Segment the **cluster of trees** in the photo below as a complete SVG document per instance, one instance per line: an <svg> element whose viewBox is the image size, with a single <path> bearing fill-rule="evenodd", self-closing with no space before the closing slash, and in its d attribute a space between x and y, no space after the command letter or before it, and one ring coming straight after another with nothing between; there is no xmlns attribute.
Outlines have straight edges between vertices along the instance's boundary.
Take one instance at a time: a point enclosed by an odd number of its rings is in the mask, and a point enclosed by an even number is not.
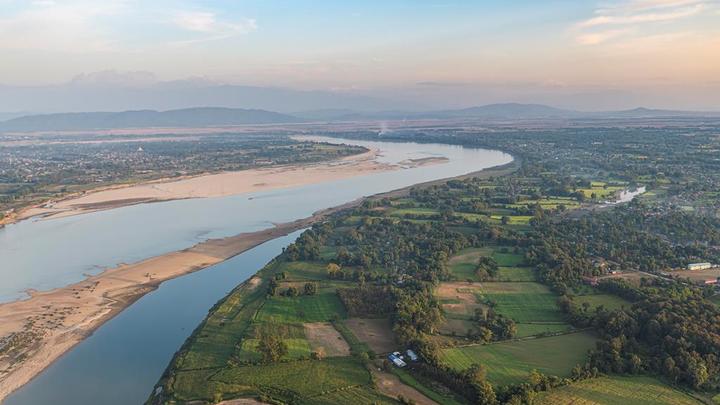
<svg viewBox="0 0 720 405"><path fill-rule="evenodd" d="M496 312L491 308L485 308L481 307L476 309L472 320L477 324L477 331L472 337L483 342L487 342L511 339L517 334L517 325L513 320L502 315Z"/></svg>
<svg viewBox="0 0 720 405"><path fill-rule="evenodd" d="M364 285L364 286L352 288L342 288L337 290L337 294L344 305L349 315L355 317L374 317L387 315L392 313L396 307L396 302L394 290L396 289L389 286L375 285Z"/></svg>
<svg viewBox="0 0 720 405"><path fill-rule="evenodd" d="M720 259L720 252L713 248L704 244L680 244L671 242L668 238L653 232L649 228L658 223L664 223L667 233L673 233L675 229L685 228L680 224L674 225L660 213L649 214L642 203L634 202L622 207L618 207L609 211L586 216L578 220L556 221L549 219L537 223L531 236L531 245L527 253L527 260L538 266L542 279L564 291L565 286L578 282L582 277L604 275L611 269L626 270L636 270L655 273L671 269L684 267L690 262L700 260L716 261ZM603 266L598 265L601 261Z"/></svg>
<svg viewBox="0 0 720 405"><path fill-rule="evenodd" d="M485 281L493 279L496 277L499 269L497 262L493 258L485 256L481 256L479 260L475 273L480 281Z"/></svg>
<svg viewBox="0 0 720 405"><path fill-rule="evenodd" d="M720 309L706 300L701 290L675 282L656 281L642 288L645 298L633 304L632 308L623 310L600 312L593 318L593 324L604 338L592 356L592 364L604 372L629 373L651 372L664 375L671 380L694 388L716 390L720 388Z"/></svg>
<svg viewBox="0 0 720 405"><path fill-rule="evenodd" d="M379 267L389 270L392 275L406 274L422 280L435 282L450 279L450 272L446 265L449 256L470 245L471 241L462 233L452 230L445 224L440 222L418 223L407 221L401 221L391 218L380 218L364 217L359 225L341 233L335 241L337 245L345 247L340 249L333 261L344 266L358 266L364 268Z"/></svg>
<svg viewBox="0 0 720 405"><path fill-rule="evenodd" d="M257 348L262 357L262 361L265 363L277 362L288 353L288 347L281 335L272 331L266 330L259 334Z"/></svg>

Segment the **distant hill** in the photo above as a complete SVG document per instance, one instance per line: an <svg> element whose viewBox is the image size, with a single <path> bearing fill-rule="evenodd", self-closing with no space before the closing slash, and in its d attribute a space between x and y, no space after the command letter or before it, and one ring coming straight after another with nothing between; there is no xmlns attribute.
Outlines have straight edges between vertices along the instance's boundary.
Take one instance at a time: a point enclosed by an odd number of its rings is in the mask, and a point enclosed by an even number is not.
<svg viewBox="0 0 720 405"><path fill-rule="evenodd" d="M198 127L253 124L289 123L302 122L302 119L289 115L262 110L239 109L212 107L204 107L162 111L147 110L116 112L63 113L25 116L8 120L0 123L0 131L16 131L20 132L39 131L61 131L153 127Z"/></svg>
<svg viewBox="0 0 720 405"><path fill-rule="evenodd" d="M720 112L702 111L665 110L663 109L652 109L641 107L638 108L618 111L602 112L598 114L604 117L633 118L658 118L665 117L669 118L674 117L720 117Z"/></svg>
<svg viewBox="0 0 720 405"><path fill-rule="evenodd" d="M566 110L539 104L500 103L461 109L440 111L434 114L438 116L463 118L461 117L476 118L514 118L518 119L539 118L565 118L574 117L583 114L577 111Z"/></svg>
<svg viewBox="0 0 720 405"><path fill-rule="evenodd" d="M649 118L698 117L720 117L720 112L684 111L641 108L617 111L588 112L564 109L539 104L499 103L460 109L428 111L397 111L357 112L345 109L300 112L295 115L311 120L345 121L421 119L478 119L482 120L567 119Z"/></svg>

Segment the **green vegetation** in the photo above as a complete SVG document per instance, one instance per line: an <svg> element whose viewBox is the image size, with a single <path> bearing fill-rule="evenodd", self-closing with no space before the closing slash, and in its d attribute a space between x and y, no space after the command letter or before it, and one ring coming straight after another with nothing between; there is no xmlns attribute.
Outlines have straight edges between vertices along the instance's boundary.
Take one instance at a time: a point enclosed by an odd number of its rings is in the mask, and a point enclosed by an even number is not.
<svg viewBox="0 0 720 405"><path fill-rule="evenodd" d="M462 371L477 363L482 364L487 368L488 380L497 385L515 384L524 381L530 371L535 369L545 374L563 376L569 376L572 368L576 365L586 363L588 350L594 346L597 338L591 334L583 332L579 332L557 336L509 342L505 342L446 349L442 351L442 361L455 370Z"/></svg>
<svg viewBox="0 0 720 405"><path fill-rule="evenodd" d="M344 210L307 230L259 274L263 281L256 291L240 288L216 306L174 360L161 382L164 390L153 403L261 394L272 401L311 403L366 401L378 395L363 368L373 346L378 353L411 347L422 357L402 373L407 384L438 393L454 392L459 403L524 403L541 391L570 396L571 401L643 402L653 390L671 397L679 393L641 375L654 375L709 398L720 389L719 333L720 314L713 288L671 278L666 271L699 261L720 262L720 162L714 157L720 145L716 127L703 128L646 127L608 128L499 129L493 133L435 130L394 132L388 137L425 142L447 142L504 149L523 159L516 173L497 168L496 174L425 184L393 197L368 199L362 205ZM333 358L344 366L323 360L303 360L308 351L303 335L296 333L300 323L331 320L351 348L352 356ZM271 321L288 330L279 335L290 352L276 362L258 365L257 329ZM616 206L597 205L620 190L644 185L652 191L630 203ZM323 376L318 388L287 374L319 375L339 366L338 374ZM633 393L624 378L633 378L643 386ZM371 320L393 323L371 331ZM348 136L374 138L370 133L353 133ZM602 373L635 377L598 377Z"/></svg>
<svg viewBox="0 0 720 405"><path fill-rule="evenodd" d="M222 385L224 391L235 395L260 394L270 395L288 402L296 400L303 401L311 401L316 397L321 397L341 390L372 385L371 375L361 362L353 358L331 358L321 361L314 361L310 360L271 364L267 365L227 368L212 376L210 380L212 384Z"/></svg>
<svg viewBox="0 0 720 405"><path fill-rule="evenodd" d="M616 404L639 405L649 404L666 405L699 405L701 402L683 392L672 388L652 377L636 376L631 377L619 376L613 376L587 380L553 390L549 392L539 394L533 403L540 405L569 404L584 404L611 405Z"/></svg>
<svg viewBox="0 0 720 405"><path fill-rule="evenodd" d="M601 306L609 310L617 310L624 306L629 308L631 304L630 302L616 295L606 294L592 294L588 295L583 295L575 296L573 301L582 306L586 304L593 310Z"/></svg>
<svg viewBox="0 0 720 405"><path fill-rule="evenodd" d="M564 318L557 303L557 296L547 287L541 284L532 282L515 282L511 283L485 283L482 288L481 301L490 302L497 312L514 320L518 323L547 322L562 322Z"/></svg>
<svg viewBox="0 0 720 405"><path fill-rule="evenodd" d="M432 400L442 405L462 405L452 395L443 395L427 387L420 382L412 375L405 370L397 368L393 368L392 371L403 383L415 389Z"/></svg>
<svg viewBox="0 0 720 405"><path fill-rule="evenodd" d="M265 322L292 323L317 322L329 321L337 317L345 317L345 310L337 296L332 292L325 292L311 296L285 297L272 297L266 301L256 316L256 320Z"/></svg>

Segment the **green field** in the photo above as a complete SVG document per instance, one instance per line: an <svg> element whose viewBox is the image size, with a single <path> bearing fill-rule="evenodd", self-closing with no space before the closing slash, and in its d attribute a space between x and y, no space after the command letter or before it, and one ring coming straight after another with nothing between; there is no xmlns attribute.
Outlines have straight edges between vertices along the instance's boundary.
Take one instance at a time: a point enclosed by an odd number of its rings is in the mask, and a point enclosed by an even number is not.
<svg viewBox="0 0 720 405"><path fill-rule="evenodd" d="M288 354L282 358L283 360L294 359L306 359L310 357L311 349L309 342L305 339L283 339L283 342L288 346ZM261 360L261 354L257 351L258 339L243 339L241 349L237 356L238 359L242 361L247 361L256 362Z"/></svg>
<svg viewBox="0 0 720 405"><path fill-rule="evenodd" d="M557 304L557 296L547 287L541 284L533 282L495 282L483 284L481 297L479 297L481 301L490 300L496 304L495 311L512 319L519 323L538 322L564 322L564 317Z"/></svg>
<svg viewBox="0 0 720 405"><path fill-rule="evenodd" d="M720 306L720 294L712 296L709 300L719 306Z"/></svg>
<svg viewBox="0 0 720 405"><path fill-rule="evenodd" d="M513 225L527 225L532 217L532 216L509 215L508 216L509 220L508 224ZM495 220L500 221L502 220L502 216L500 215L491 215L490 218Z"/></svg>
<svg viewBox="0 0 720 405"><path fill-rule="evenodd" d="M632 405L654 404L663 405L693 405L702 403L688 395L664 384L655 378L643 376L614 376L585 380L548 392L540 393L533 403L539 405L569 404L588 405L611 405L615 404Z"/></svg>
<svg viewBox="0 0 720 405"><path fill-rule="evenodd" d="M549 375L568 376L575 365L582 364L586 361L588 350L595 346L596 337L588 333L581 332L564 335L484 345L478 345L444 350L441 355L442 361L449 366L457 370L465 370L475 363L483 364L488 369L488 378L493 384L502 385L520 383L526 379L529 372L535 369Z"/></svg>
<svg viewBox="0 0 720 405"><path fill-rule="evenodd" d="M505 267L512 267L521 266L524 262L524 258L522 254L510 253L505 253L497 250L492 253L492 258L497 262L498 266Z"/></svg>
<svg viewBox="0 0 720 405"><path fill-rule="evenodd" d="M450 258L449 263L450 270L457 280L466 280L468 279L477 281L477 277L475 273L481 256L490 256L493 252L493 248L467 248L460 251L452 257Z"/></svg>
<svg viewBox="0 0 720 405"><path fill-rule="evenodd" d="M316 362L311 360L277 363L261 366L234 367L222 369L210 379L210 383L222 385L224 392L231 393L235 396L250 395L261 393L271 393L274 398L282 399L288 402L307 402L311 398L320 397L339 390L373 386L370 374L360 361L354 358L334 358Z"/></svg>
<svg viewBox="0 0 720 405"><path fill-rule="evenodd" d="M328 321L336 317L346 317L345 309L337 296L334 292L323 292L313 296L285 297L272 297L266 300L256 317L256 321L266 322L289 323L295 323L318 322Z"/></svg>
<svg viewBox="0 0 720 405"><path fill-rule="evenodd" d="M462 405L456 399L450 396L443 395L425 386L406 370L398 368L393 368L392 371L404 384L414 388L425 396L442 405Z"/></svg>
<svg viewBox="0 0 720 405"><path fill-rule="evenodd" d="M537 280L536 275L534 268L529 267L500 267L496 278L498 281L515 282L520 282L524 281L529 282Z"/></svg>
<svg viewBox="0 0 720 405"><path fill-rule="evenodd" d="M517 333L516 337L519 338L538 335L548 333L554 333L565 332L571 330L572 328L569 324L565 323L517 323Z"/></svg>
<svg viewBox="0 0 720 405"><path fill-rule="evenodd" d="M499 281L534 281L535 279L533 268L523 267L524 262L524 258L522 254L508 253L500 252L499 248L495 247L485 247L483 248L469 248L461 250L449 260L449 266L451 271L457 280L471 280L478 281L477 277L475 273L479 260L481 256L487 256L493 258L500 268L497 277Z"/></svg>
<svg viewBox="0 0 720 405"><path fill-rule="evenodd" d="M332 392L322 396L314 397L309 401L316 405L358 404L376 404L380 405L391 404L398 404L399 402L379 393L372 388L364 386L359 387L352 387L347 389L343 389Z"/></svg>
<svg viewBox="0 0 720 405"><path fill-rule="evenodd" d="M590 295L582 295L576 296L572 299L576 304L581 305L584 303L590 304L592 310L601 305L610 310L614 310L619 309L624 306L628 308L632 305L630 302L618 296L609 294L592 294Z"/></svg>

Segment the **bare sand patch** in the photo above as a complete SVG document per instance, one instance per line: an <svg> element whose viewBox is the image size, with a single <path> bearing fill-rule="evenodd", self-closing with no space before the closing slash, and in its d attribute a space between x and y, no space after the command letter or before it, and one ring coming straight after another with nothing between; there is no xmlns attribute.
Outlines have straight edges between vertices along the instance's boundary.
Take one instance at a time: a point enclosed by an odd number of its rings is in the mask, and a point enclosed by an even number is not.
<svg viewBox="0 0 720 405"><path fill-rule="evenodd" d="M326 162L257 168L247 170L218 173L172 179L163 179L139 184L115 186L103 188L24 210L13 219L18 220L40 215L48 217L61 217L137 204L195 198L209 198L280 189L326 182L384 171L400 169L400 166L379 163L376 159L378 150L371 151Z"/></svg>
<svg viewBox="0 0 720 405"><path fill-rule="evenodd" d="M304 323L306 337L313 351L322 351L326 357L350 356L350 347L337 330L330 323L324 322L318 322L316 323Z"/></svg>
<svg viewBox="0 0 720 405"><path fill-rule="evenodd" d="M388 319L377 319L351 318L344 321L347 326L356 337L361 341L367 343L372 350L377 353L387 353L396 349L397 345L395 341L391 323Z"/></svg>

